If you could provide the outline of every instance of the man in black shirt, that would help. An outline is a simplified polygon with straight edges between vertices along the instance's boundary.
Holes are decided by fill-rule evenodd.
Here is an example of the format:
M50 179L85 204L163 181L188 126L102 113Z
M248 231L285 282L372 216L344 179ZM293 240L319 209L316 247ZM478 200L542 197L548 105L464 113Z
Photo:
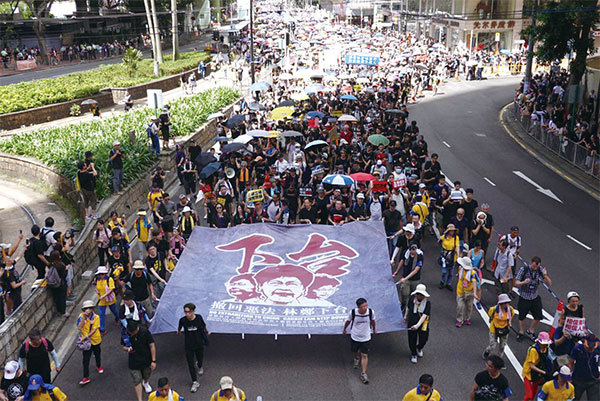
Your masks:
M81 191L84 201L85 212L85 216L93 218L97 214L95 209L97 200L95 192L96 186L96 180L93 172L88 169L84 162L80 162L78 165L79 170L77 174L77 178L80 186Z
M130 283L128 285L133 293L135 301L143 305L145 308L149 316L152 316L153 312L151 300L158 301L153 292L153 286L149 275L143 262L139 260L136 260L133 266L133 272L125 277L123 281Z
M151 279L156 292L156 295L159 299L166 285L166 260L158 254L156 245L150 244L147 250L149 255L145 258L144 262L147 269L152 275Z
M500 371L504 366L504 361L498 355L491 355L487 358L486 365L486 370L479 373L475 376L475 383L469 397L469 401L494 400L500 400L507 401L512 394L512 391L506 378Z
M298 222L304 224L316 224L317 218L317 213L316 208L314 208L312 204L311 199L306 198L302 207L299 212L298 217Z
M25 256L27 263L33 265L37 271L37 279L41 279L45 278L46 266L50 265L44 254L47 248L47 246L45 238L41 238L41 231L38 225L33 225L31 229L32 236L26 243L26 247ZM32 254L28 261L28 254Z
M185 353L189 371L193 383L190 391L194 393L199 389L198 374L203 375L203 356L205 343L207 346L207 336L210 334L202 317L195 314L196 306L192 303L188 303L184 305L185 316L179 319L177 334L180 335L183 329L184 339ZM197 362L198 372L194 364L195 358Z
M111 150L109 154L109 162L111 167L113 171L113 190L116 194L121 195L123 194L122 190L123 184L123 160L125 157L124 153L120 150L120 141L115 141Z
M163 234L159 228L154 228L152 231L152 238L147 244L146 248L147 250L153 243L156 247L159 255L162 259L169 257L169 251L170 249L169 242L165 239Z
M383 211L382 215L382 219L384 223L384 227L388 238L388 250L390 257L398 238L394 235L399 232L402 227L401 218L401 214L396 208L397 204L395 200L391 200L389 204L389 208Z
M28 386L29 375L21 370L17 361L8 361L4 367L4 375L0 384L0 399L6 399L9 401L14 401L18 398L23 396Z
M128 352L128 365L133 382L138 401L142 401L142 385L146 393L150 393L152 388L148 381L150 379L151 373L156 367L156 349L154 340L152 336L146 328L142 327L134 320L128 323L127 332L128 336L122 338L121 343L123 349Z
M40 374L45 382L51 383L51 367L49 353L55 363L56 371L60 373L60 362L54 348L53 344L47 339L42 337L39 329L32 329L27 339L21 347L19 351L19 366L26 366L26 370L29 375Z
M329 215L328 220L331 225L341 225L347 222L348 218L348 214L343 207L342 201L338 199L333 202L335 202L335 206L329 210Z

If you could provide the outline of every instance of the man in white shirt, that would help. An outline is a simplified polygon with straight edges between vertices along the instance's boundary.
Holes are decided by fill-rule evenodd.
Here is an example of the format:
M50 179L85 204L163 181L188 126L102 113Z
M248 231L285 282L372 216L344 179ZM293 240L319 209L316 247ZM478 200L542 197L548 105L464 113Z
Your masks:
M289 163L284 159L284 155L282 154L281 153L278 159L274 164L279 174L283 174L288 168L289 167Z
M346 330L350 325L351 346L351 350L354 355L353 368L357 369L360 365L362 369L360 377L361 381L365 384L369 383L368 377L366 372L368 364L368 354L370 346L371 334L377 334L375 318L373 310L369 308L366 299L360 297L356 302L357 308L353 308L343 328L343 334L346 335Z

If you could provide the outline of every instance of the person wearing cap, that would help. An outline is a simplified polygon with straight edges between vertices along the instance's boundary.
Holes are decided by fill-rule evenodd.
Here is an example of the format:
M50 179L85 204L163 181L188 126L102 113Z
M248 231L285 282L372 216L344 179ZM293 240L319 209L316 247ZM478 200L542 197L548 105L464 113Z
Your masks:
M398 255L399 254L402 258L413 244L420 248L420 237L417 233L415 229L414 224L411 223L404 225L397 235L398 240L397 240L395 249L390 259L390 263L394 266Z
M126 330L129 322L134 321L146 326L150 324L150 319L144 306L134 300L134 293L130 290L126 290L123 296L123 301L119 308L119 317L122 328L122 336L126 334Z
M153 285L149 274L143 261L139 260L136 260L133 265L133 272L124 277L124 281L128 282L131 290L133 292L135 301L143 305L150 317L153 314L152 301L159 301L154 294Z
M166 377L162 377L158 379L157 386L157 391L151 392L149 396L148 401L184 401L184 398L175 391L171 389L168 378Z
M514 309L510 304L511 298L506 294L499 294L497 305L490 307L488 313L490 325L489 330L489 344L483 354L484 360L490 355L496 355L503 357L505 348L510 330L512 319L514 315Z
M137 258L143 258L146 250L146 245L149 240L151 230L153 226L148 218L146 210L142 208L140 208L137 213L137 217L133 224L134 227L137 233L137 243L138 241L137 250Z
M99 266L95 274L94 284L98 302L100 326L100 331L102 334L106 334L105 322L106 308L108 307L113 314L117 323L119 319L118 311L116 305L116 298L115 283L113 277L109 277L109 269L105 266Z
M365 201L365 195L362 191L356 194L356 202L353 202L349 212L349 218L353 221L364 221L369 220L370 216L370 211Z
M63 392L57 386L50 384L50 380L43 379L40 375L35 374L30 376L27 389L23 397L24 401L67 401L68 399L67 395Z
M13 360L6 363L4 367L4 374L0 384L0 401L16 401L17 399L22 400L20 397L24 396L26 390L29 382L29 375L21 370L18 362Z
M567 295L567 303L561 314L560 320L563 322L558 325L564 327L564 323L567 318L585 319L584 311L584 307L580 302L580 297L578 293L574 291L570 291ZM576 338L578 336L573 336Z
M396 277L402 268L402 274L398 283L400 286L400 294L402 310L406 307L410 295L415 291L420 279L420 274L423 264L423 253L416 244L412 244L402 257L396 269L393 274L393 277Z
M118 195L122 195L123 183L123 161L126 157L120 147L120 141L114 141L113 146L109 154L109 164L113 171L113 192Z
M142 401L142 387L147 394L152 393L152 388L149 382L152 373L156 368L156 348L154 339L150 332L136 321L131 321L128 323L126 336L121 338L121 348L128 353L128 366L133 383L137 401Z
M418 360L417 357L423 357L423 349L427 342L429 335L429 324L431 312L431 304L428 298L430 296L424 284L418 284L413 292L412 292L404 312L404 318L408 331L408 337L409 347L411 351L411 362L416 364Z
M559 374L553 379L546 382L538 393L537 396L537 401L572 401L575 396L575 390L573 384L570 383L571 379L571 369L567 366L562 366L559 371Z
M100 317L93 311L96 305L94 301L87 300L83 302L82 309L82 313L78 316L77 323L77 327L80 333L79 340L82 343L85 339L89 339L91 343L91 348L87 350L82 350L83 358L83 377L79 384L83 386L90 383L89 374L89 364L93 352L98 373L103 375L104 371L101 362L101 347L102 337L100 331Z
M533 345L529 347L522 369L522 376L524 380L524 387L525 393L523 401L534 401L537 395L539 386L553 376L553 366L551 357L549 351L549 345L553 342L547 332L542 331L538 335L537 339Z
M548 275L547 271L541 264L541 260L538 256L534 256L530 261L529 265L525 265L520 268L515 278L515 285L519 290L518 310L519 314L519 335L516 340L524 337L525 321L528 313L532 313L533 319L526 333L530 338L535 339L535 330L537 326L542 318L542 301L538 291L538 286L544 282L547 286L552 286L552 282Z
M222 376L219 382L220 389L214 392L211 397L209 401L246 401L247 399L244 391L234 385L232 378L228 376Z
M580 344L575 345L570 355L570 367L572 371L573 382L575 389L575 400L580 400L585 392L588 400L600 400L600 374L599 370L600 364L600 359L599 340L597 336L589 332Z
M47 382L51 382L51 369L50 356L54 362L57 373L61 371L61 364L59 358L51 341L44 337L39 329L35 328L29 332L28 337L24 342L19 351L19 356L18 360L20 368L31 375L38 374Z
M453 269L460 253L460 242L457 233L456 227L452 224L449 224L439 240L441 255L440 259L441 269L441 277L439 287L441 289L446 288L452 292L452 288L451 284L453 279Z
M163 255L159 254L156 245L150 244L147 249L147 255L144 260L144 264L148 272L152 275L151 278L153 282L154 292L157 298L161 296L167 283L166 276L167 272L166 268L167 264L167 259Z
M490 355L484 359L486 359L486 370L479 372L475 377L475 382L469 396L469 401L474 401L497 400L508 401L510 396L512 395L512 390L506 377L501 372L505 365L503 359L497 355Z
M463 325L470 326L471 322L470 318L472 314L474 299L476 299L479 303L481 296L481 291L478 289L479 275L472 265L471 260L468 256L457 258L457 264L459 265L458 278L456 289L457 310L456 321L456 327L460 329Z
M434 380L430 374L422 374L419 379L418 386L406 393L402 399L402 401L442 401L441 395L438 391L433 388L433 384Z
M371 165L371 169L370 173L374 176L376 172L380 177L386 177L388 173L387 168L383 165L383 161L380 159L376 161L376 162L372 167Z

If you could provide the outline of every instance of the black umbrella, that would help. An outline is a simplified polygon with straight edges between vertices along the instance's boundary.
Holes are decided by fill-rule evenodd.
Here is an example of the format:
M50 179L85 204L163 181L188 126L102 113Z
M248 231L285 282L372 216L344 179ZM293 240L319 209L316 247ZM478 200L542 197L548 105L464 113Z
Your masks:
M387 113L397 114L401 117L405 117L408 115L407 112L404 111L399 109L388 109L384 111Z
M245 119L245 116L240 114L235 114L230 117L225 124L226 127L230 129L235 128L243 123Z
M209 177L221 169L221 163L219 162L211 162L202 169L199 176L202 180Z
M217 161L216 157L212 154L208 152L201 152L197 157L195 161L195 162L199 169L200 169L210 163Z
M296 102L293 100L285 100L281 102L276 106L279 107L287 107L294 106Z
M221 148L222 153L230 153L235 152L245 147L246 146L242 143L238 143L234 142L226 145Z

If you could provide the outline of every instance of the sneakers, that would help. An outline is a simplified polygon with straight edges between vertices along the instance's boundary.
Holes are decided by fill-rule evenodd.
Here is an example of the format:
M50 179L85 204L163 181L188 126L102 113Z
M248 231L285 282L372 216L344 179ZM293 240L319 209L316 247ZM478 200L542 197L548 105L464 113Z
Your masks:
M364 384L368 384L369 382L368 377L366 373L361 373L360 378L360 379Z
M152 392L152 388L148 381L144 381L143 380L142 385L146 393L150 393Z
M471 322L468 318L467 321L466 319L464 323L466 326L470 326L471 324Z
M453 287L449 284L446 284L445 287L447 290L452 291L453 291Z
M444 283L440 283L438 287L439 289L443 289L444 287Z
M91 382L92 381L88 378L84 378L79 382L80 383L78 384L82 386L87 384Z
M533 342L536 342L537 337L536 334L528 330L526 330L526 334L528 338L529 337Z
M516 337L517 342L523 342L521 341L525 338L524 334L518 333Z
M419 357L423 357L424 354L422 349L418 349L417 352L417 356Z
M97 371L99 374L103 374L104 372L104 371L103 367L99 367L98 366Z
M196 391L198 390L200 386L198 382L196 381L195 380L192 384L190 391L192 393L198 392Z
M200 367L198 370L198 375L202 375L204 374L204 370L203 367Z
M463 322L462 324L462 322L457 320L455 326L458 328L462 327Z
M416 364L418 360L417 361L417 356L411 356L411 362L414 364Z
M360 359L358 358L354 358L353 363L353 367L354 369L358 369L358 368L360 364Z

